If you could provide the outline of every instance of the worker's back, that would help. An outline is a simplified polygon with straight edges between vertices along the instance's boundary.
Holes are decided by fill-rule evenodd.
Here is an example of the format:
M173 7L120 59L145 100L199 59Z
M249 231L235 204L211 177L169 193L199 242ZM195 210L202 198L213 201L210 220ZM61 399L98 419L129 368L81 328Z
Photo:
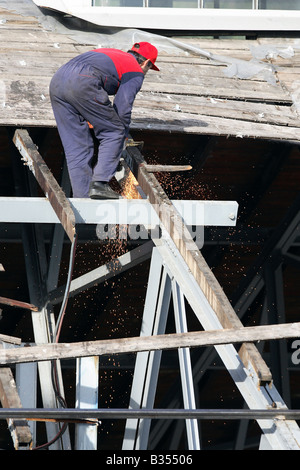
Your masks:
M132 54L116 49L105 48L101 49L96 49L82 54L74 58L62 67L69 69L71 74L75 70L82 75L89 74L100 79L102 86L109 95L114 95L118 90L120 82L138 75L143 81L144 75L140 66Z

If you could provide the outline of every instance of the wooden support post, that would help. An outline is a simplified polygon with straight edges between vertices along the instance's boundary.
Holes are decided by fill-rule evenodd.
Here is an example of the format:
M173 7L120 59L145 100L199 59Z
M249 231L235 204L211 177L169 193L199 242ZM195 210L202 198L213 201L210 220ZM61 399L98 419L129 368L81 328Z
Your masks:
M14 378L12 372L10 368L4 367L6 368L0 368L0 398L1 404L3 408L23 408L18 394L17 389ZM15 449L17 450L22 447L29 447L32 442L32 436L27 421L24 419L9 419L8 417L7 421L8 425L14 444ZM7 351L0 344L0 352Z
M148 197L150 202L156 210L162 224L166 229L188 267L218 318L223 328L240 328L243 326L224 292L199 250L191 235L178 212L153 174L148 172L146 162L137 147L127 147L124 153L124 157L133 174L137 180L142 190ZM251 367L256 373L260 383L270 383L272 380L272 373L259 353L255 345L251 344L245 344L241 349L239 354L246 368L249 368L249 362Z
M84 357L141 352L142 351L168 350L172 349L202 347L230 344L251 343L255 341L266 341L300 337L300 322L296 323L268 325L218 330L192 332L176 334L164 334L153 336L145 336L133 337L109 340L101 340L71 343L54 343L37 346L0 350L0 365L19 363L46 361L60 359L70 359Z
M24 160L31 170L40 186L49 200L54 210L66 232L71 242L73 242L75 235L75 216L71 206L66 196L42 158L26 130L18 129L15 133L13 140Z

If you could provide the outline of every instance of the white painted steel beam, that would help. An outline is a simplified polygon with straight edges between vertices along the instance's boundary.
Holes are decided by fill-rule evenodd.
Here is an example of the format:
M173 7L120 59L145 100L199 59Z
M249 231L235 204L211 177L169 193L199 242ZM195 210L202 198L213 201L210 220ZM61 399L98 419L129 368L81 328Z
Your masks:
M157 247L162 257L165 269L169 270L170 274L178 284L183 294L190 305L201 324L205 330L222 329L220 322L192 275L170 237L166 237L161 241L157 241ZM283 410L288 409L286 405L273 384L258 387L255 375L255 371L251 369L246 369L241 360L237 351L232 344L215 346L216 350L244 399L250 409L259 409L264 410L271 409L275 404L278 410ZM263 421L257 420L258 423L265 436L265 440L273 450L299 450L300 446L300 429L295 420L287 420L280 422L276 420Z
M91 6L91 0L33 0L36 5L63 12L101 26L128 28L166 30L171 29L175 30L222 31L259 31L299 31L299 24L300 12L296 10L269 10L247 9L203 8L176 8L153 7L149 8L108 6Z
M98 409L98 398L99 376L99 357L84 357L76 359L76 408L93 409ZM97 426L79 423L75 426L75 450L97 450Z
M98 200L70 198L69 200L75 215L76 224L109 224L132 225L142 225L153 228L159 225L159 217L151 204L146 200L138 199ZM182 217L186 225L203 226L235 226L237 220L238 204L234 201L213 201L191 200L173 200L172 202ZM41 197L0 197L0 222L13 223L60 223L48 199Z

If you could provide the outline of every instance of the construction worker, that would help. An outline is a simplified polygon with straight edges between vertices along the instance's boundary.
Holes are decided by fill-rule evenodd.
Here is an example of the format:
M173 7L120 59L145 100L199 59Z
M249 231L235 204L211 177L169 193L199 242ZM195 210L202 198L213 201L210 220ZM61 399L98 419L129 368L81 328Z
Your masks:
M58 70L52 78L50 86L50 96L53 110L65 154L72 187L73 197L83 198L108 199L120 198L119 194L112 190L109 184L117 168L128 133L131 119L131 112L134 100L142 85L145 75L149 69L159 70L155 64L157 57L157 49L147 41L133 44L132 49L126 52L117 49L107 48L96 49L82 54L72 59ZM99 144L97 161L92 168L92 162L94 154L94 142L91 127ZM110 100L109 95L115 95L113 105Z

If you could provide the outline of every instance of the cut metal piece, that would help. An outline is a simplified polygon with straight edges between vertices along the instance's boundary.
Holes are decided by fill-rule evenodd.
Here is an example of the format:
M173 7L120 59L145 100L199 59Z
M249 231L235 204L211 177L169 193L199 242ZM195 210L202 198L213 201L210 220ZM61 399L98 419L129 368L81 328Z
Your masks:
M74 214L74 224L100 224L143 225L153 228L159 224L159 217L155 208L146 200L140 199L98 200L70 198L68 201ZM234 201L212 201L190 200L172 200L170 202L178 212L186 225L205 226L235 226L237 220L238 204ZM12 223L16 222L23 223L61 223L50 201L42 197L0 197L0 222Z

